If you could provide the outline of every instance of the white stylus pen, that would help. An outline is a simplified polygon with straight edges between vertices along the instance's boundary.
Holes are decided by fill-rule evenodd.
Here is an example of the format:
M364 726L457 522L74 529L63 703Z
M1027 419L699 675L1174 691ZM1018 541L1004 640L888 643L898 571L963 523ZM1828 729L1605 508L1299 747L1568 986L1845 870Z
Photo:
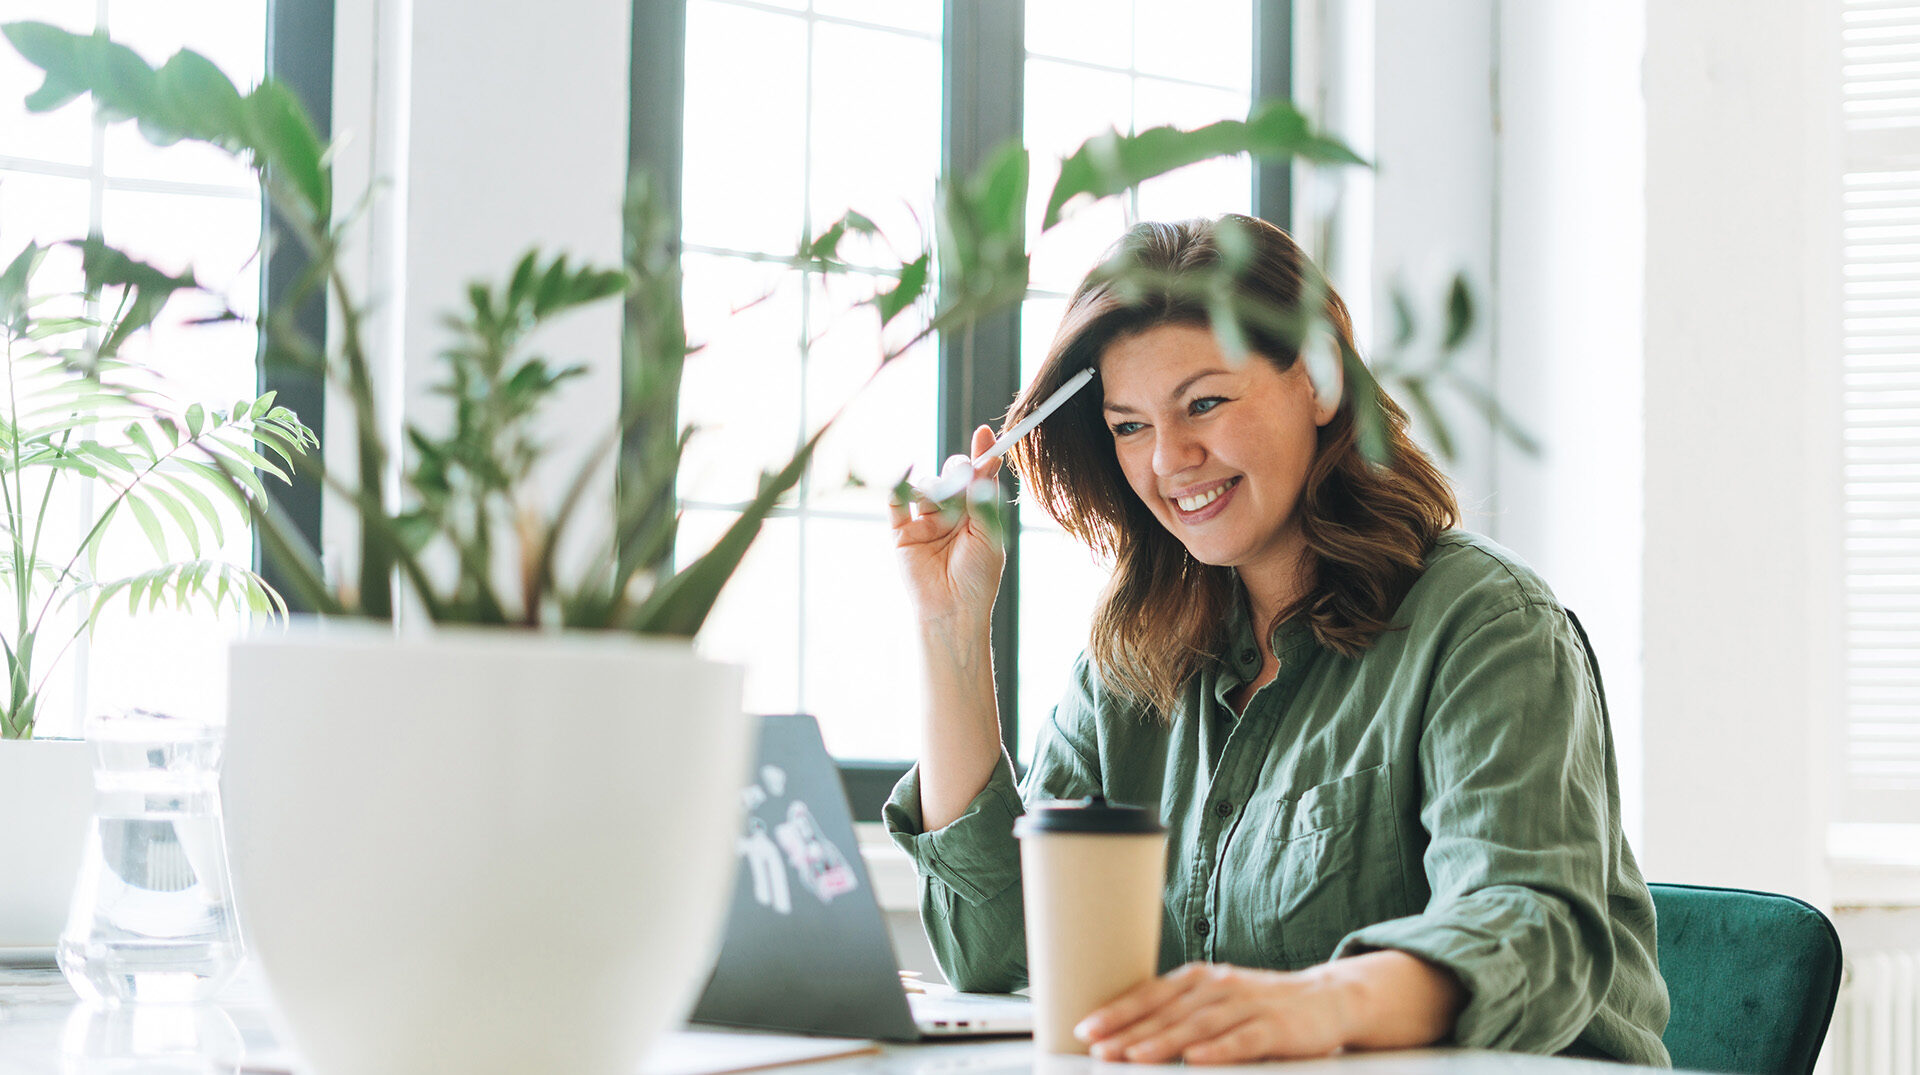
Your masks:
M1040 424L1095 377L1095 369L1088 367L1068 379L1032 412L1000 435L989 449L977 457L971 458L963 454L953 455L945 461L936 480L926 487L916 487L916 492L936 504L963 493L972 480L975 468L999 457Z

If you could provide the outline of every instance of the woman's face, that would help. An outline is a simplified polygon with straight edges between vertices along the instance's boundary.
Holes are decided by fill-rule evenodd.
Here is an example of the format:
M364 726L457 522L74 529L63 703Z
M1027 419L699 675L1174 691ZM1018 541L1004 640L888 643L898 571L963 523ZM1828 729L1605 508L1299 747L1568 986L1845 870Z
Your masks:
M1317 428L1332 419L1336 407L1319 405L1302 361L1285 372L1255 354L1237 366L1221 351L1209 327L1169 323L1114 340L1099 358L1105 420L1112 435L1118 461L1133 491L1197 560L1210 565L1236 567L1252 586L1258 576L1291 586L1302 548L1295 512L1315 453Z

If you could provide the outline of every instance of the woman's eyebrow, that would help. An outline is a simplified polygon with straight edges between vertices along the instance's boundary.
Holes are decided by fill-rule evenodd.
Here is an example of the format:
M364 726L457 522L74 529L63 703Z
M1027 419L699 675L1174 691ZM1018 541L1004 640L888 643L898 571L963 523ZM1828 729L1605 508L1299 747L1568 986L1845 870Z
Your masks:
M1228 374L1228 370L1215 368L1200 371L1188 377L1178 384L1168 395L1168 399L1177 399L1199 380L1211 376ZM1106 402L1103 411L1118 414L1135 414L1140 412L1125 404L1113 402Z

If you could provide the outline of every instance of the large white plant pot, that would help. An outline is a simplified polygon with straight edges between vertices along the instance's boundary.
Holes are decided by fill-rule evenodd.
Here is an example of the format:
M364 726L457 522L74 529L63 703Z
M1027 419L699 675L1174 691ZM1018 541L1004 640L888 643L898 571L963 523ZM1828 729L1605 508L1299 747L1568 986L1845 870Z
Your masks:
M50 953L65 922L91 815L93 791L89 745L83 740L0 740L0 819L0 884L0 950L43 949Z
M695 659L688 644L620 636L464 629L402 639L384 631L321 624L234 645L224 799L239 910L293 1042L318 1075L448 1072L634 1075L649 1040L684 1017L707 970L731 881L740 787L751 757L737 669Z

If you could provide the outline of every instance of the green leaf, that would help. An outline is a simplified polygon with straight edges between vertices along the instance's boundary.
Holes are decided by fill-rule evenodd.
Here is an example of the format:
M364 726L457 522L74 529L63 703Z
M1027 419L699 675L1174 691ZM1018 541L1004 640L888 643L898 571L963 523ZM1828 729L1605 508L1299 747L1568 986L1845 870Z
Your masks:
M43 84L26 98L26 107L30 112L43 113L58 109L88 92L87 82L81 77L80 43L84 37L51 25L39 22L15 22L0 27L0 31L22 56L45 73Z
M1450 285L1447 301L1446 328L1442 349L1450 352L1458 348L1471 331L1474 319L1474 312L1471 293L1464 275L1456 275Z
M129 440L143 451L151 462L157 462L159 454L155 449L143 425L137 421L125 427L125 433Z
M878 310L883 325L891 322L895 316L912 306L925 292L927 287L931 254L923 253L920 257L902 267L897 285L889 290L877 295L873 301Z
M169 132L207 142L232 150L242 146L245 130L245 111L242 98L232 82L208 59L197 52L183 49L168 59L155 74L155 89L172 125ZM150 125L142 123L143 134L150 130Z
M532 292L534 275L537 271L537 251L528 251L517 264L510 278L505 295L505 309L514 310L526 303L528 295Z
M170 490L155 482L144 482L143 489L146 497L161 506L173 520L187 541L192 554L196 559L202 555L199 532L192 516L185 505L171 495Z
M288 87L273 79L262 82L245 100L245 123L249 142L267 165L270 177L298 193L310 220L324 224L331 219L331 177L324 160L325 149L306 111Z
M136 495L130 494L123 499L141 528L145 533L156 556L163 560L168 558L165 537L159 521L152 508Z
M287 473L270 460L248 447L224 441L216 441L221 452L238 458L252 467L272 475L282 481L291 484L291 480Z
M183 498L197 511L213 532L216 545L224 545L224 525L214 503L194 480L185 475L173 474L160 474L156 471L154 478L165 482L174 493Z
M760 529L766 517L781 496L799 482L825 429L814 434L779 473L763 474L758 492L712 549L656 587L630 620L629 627L640 632L692 637L704 623L725 583L731 578Z
M272 404L277 395L277 391L268 391L253 402L246 412L248 417L256 420L264 418L272 411Z
M31 278L44 258L45 250L36 243L29 242L4 270L0 270L0 321L11 327L24 326L28 315L28 306L31 296L29 286Z
M185 415L185 422L191 438L198 438L205 424L206 413L202 405L195 403L189 406Z
M1343 144L1314 131L1304 116L1287 101L1276 99L1259 103L1244 121L1224 120L1189 131L1169 126L1155 127L1127 136L1112 130L1089 139L1064 160L1047 205L1041 230L1048 230L1061 221L1065 207L1081 196L1097 199L1115 195L1148 179L1203 160L1246 153L1263 158L1295 157L1320 163L1364 166L1366 162Z

